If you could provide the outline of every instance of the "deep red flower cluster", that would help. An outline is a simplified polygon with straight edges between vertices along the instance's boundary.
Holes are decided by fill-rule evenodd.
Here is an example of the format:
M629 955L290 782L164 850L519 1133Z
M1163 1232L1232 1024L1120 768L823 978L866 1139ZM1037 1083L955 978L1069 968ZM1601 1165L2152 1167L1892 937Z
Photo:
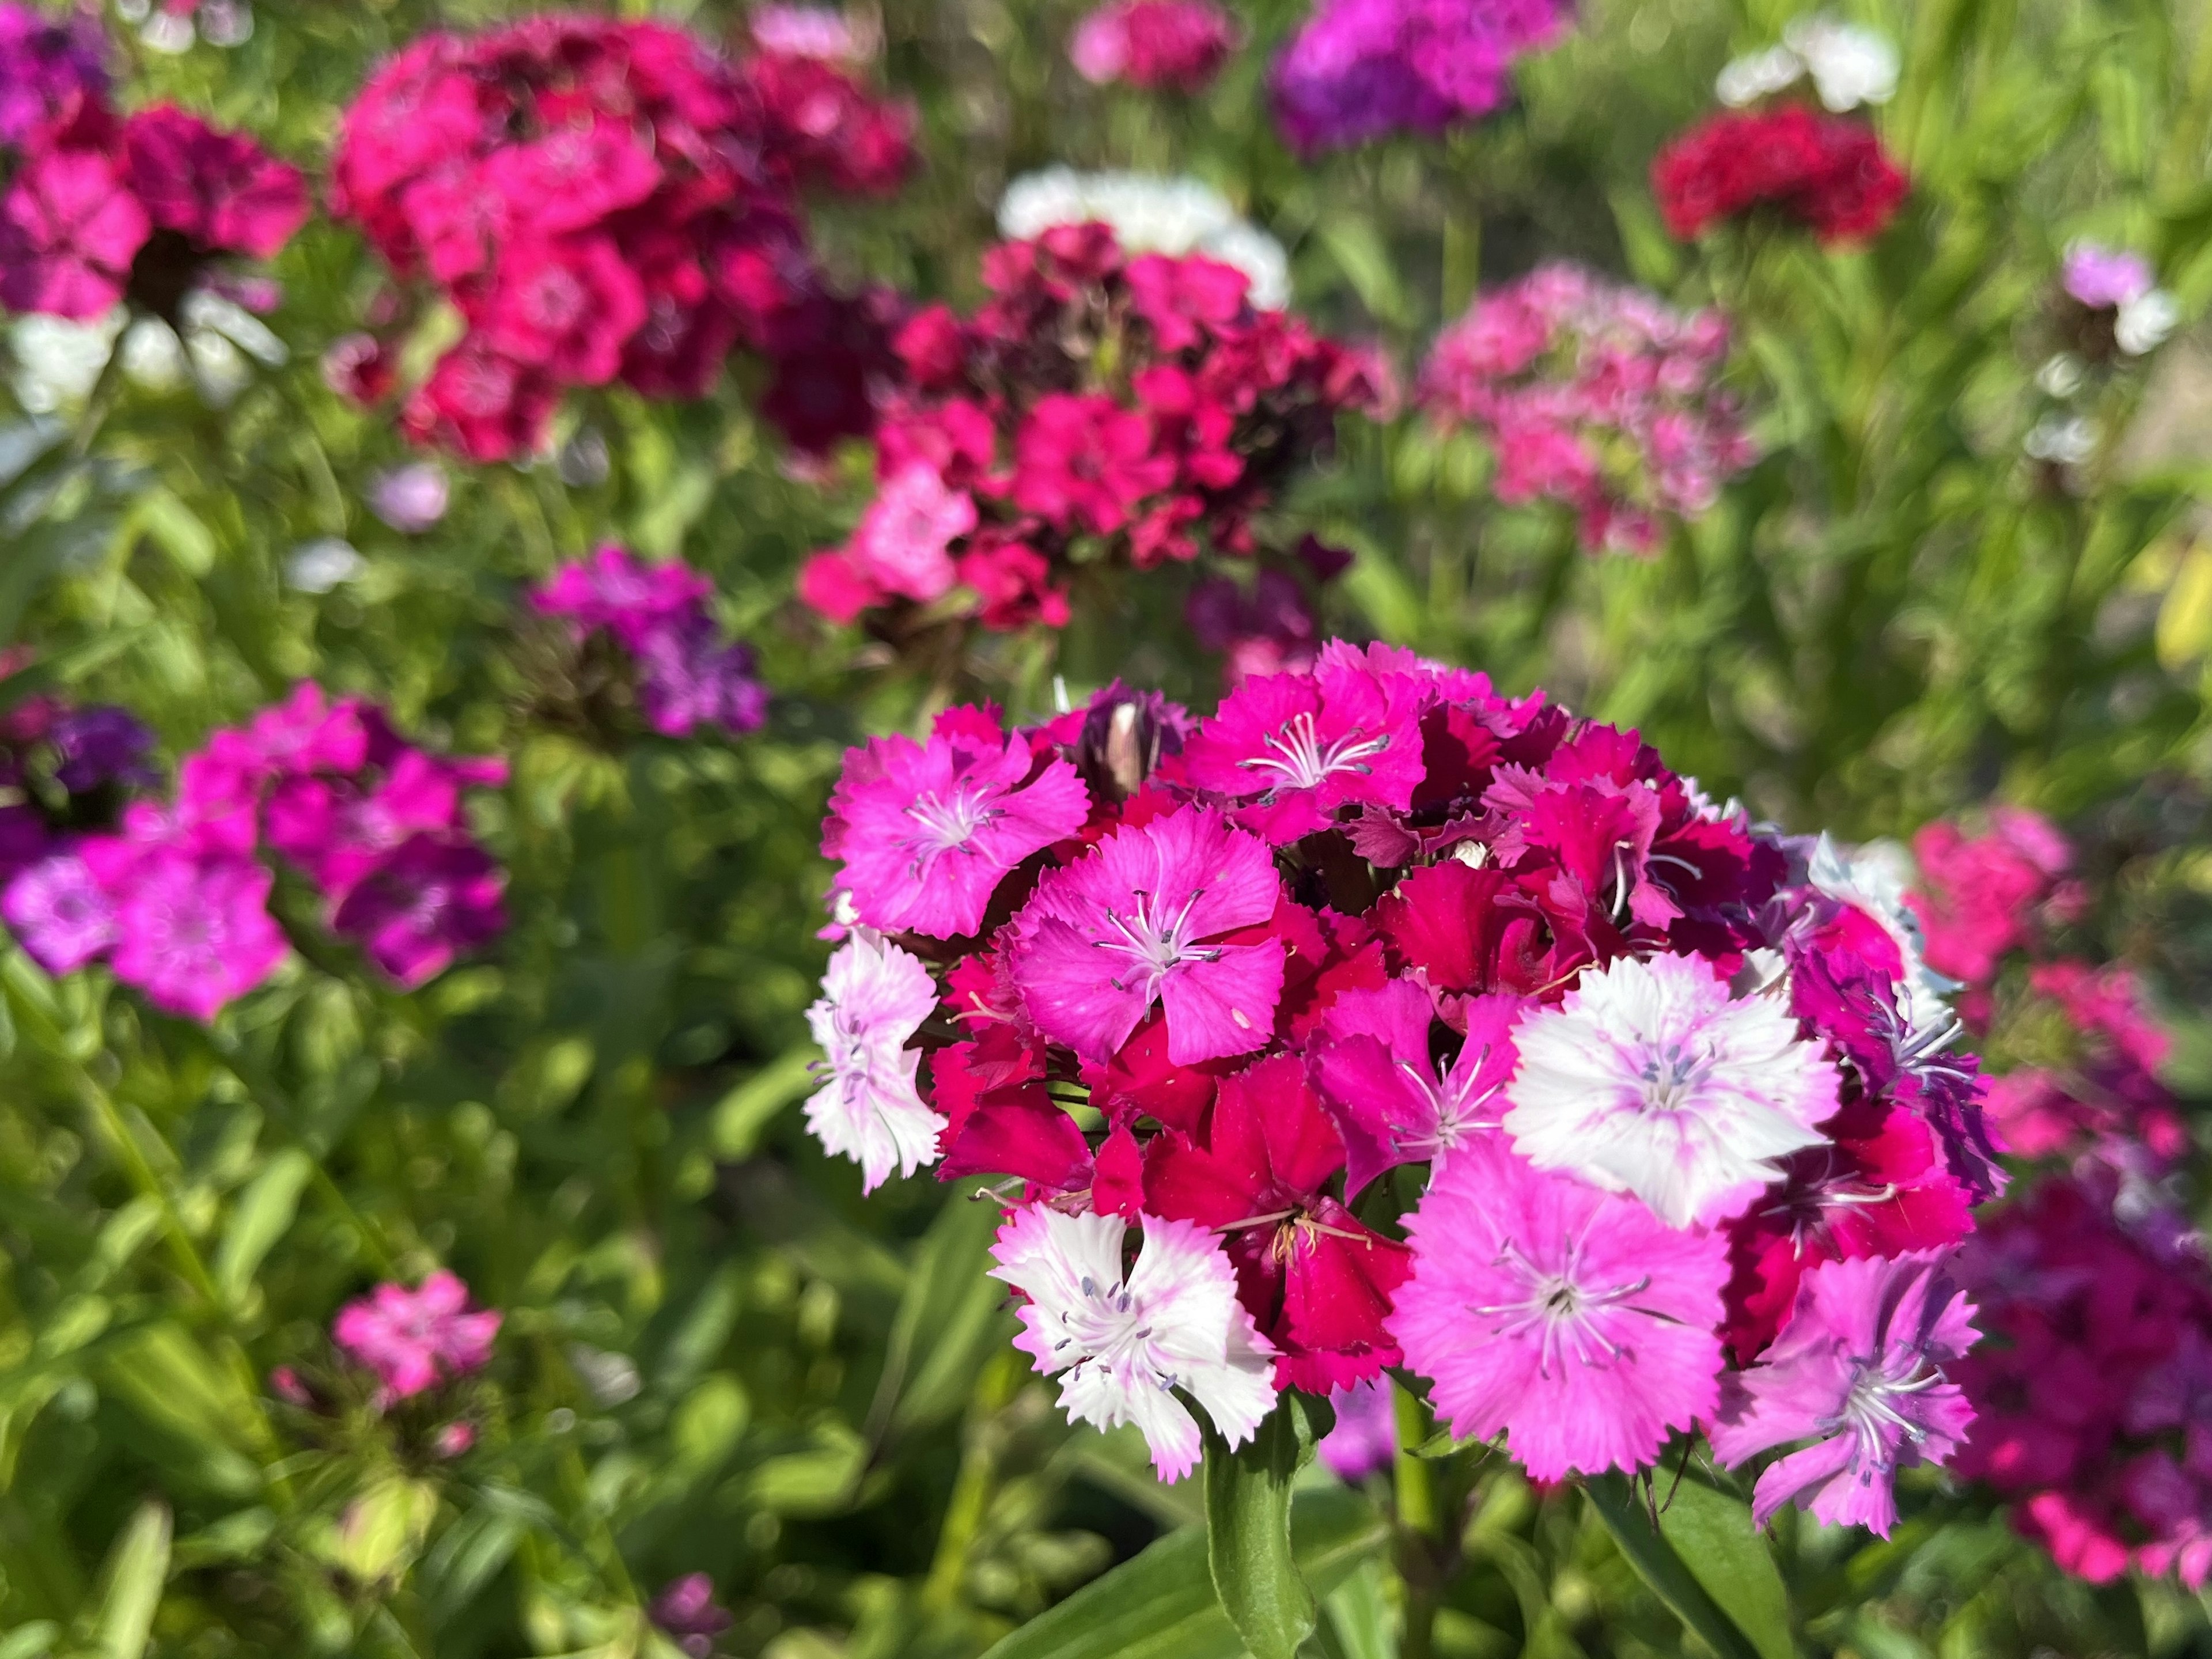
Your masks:
M800 594L822 613L844 622L881 606L939 606L958 587L957 611L999 630L1067 621L1065 577L1076 562L1110 552L1140 569L1212 552L1249 557L1257 548L1252 518L1273 500L1282 479L1330 447L1339 412L1373 409L1380 396L1379 369L1368 356L1316 334L1297 317L1252 307L1243 271L1202 257L1127 256L1108 228L1093 222L995 246L984 256L982 278L994 297L969 319L933 305L908 319L896 337L903 383L887 399L878 428L879 495L844 547L817 556L801 574Z
M67 90L48 118L29 127L16 144L12 175L0 202L0 301L14 310L79 319L99 316L125 299L173 322L184 297L224 255L270 258L307 217L308 193L303 176L246 135L215 128L189 112L165 104L120 116L106 103L104 86L88 82Z
M911 161L908 114L875 100L836 64L765 52L734 64L687 33L665 25L547 15L475 37L435 33L416 40L376 72L346 115L334 163L334 204L361 227L398 275L441 293L466 318L468 331L406 401L402 422L414 438L447 442L476 460L501 459L538 447L563 389L617 380L648 396L698 397L713 384L732 347L744 345L781 368L839 358L844 305L826 292L808 249L797 191L808 184L874 192L894 186ZM351 363L349 384L370 397L390 390L395 371L386 355ZM794 441L821 442L848 434L817 418L787 423ZM866 401L849 393L827 401L849 411Z
M1765 205L1811 229L1823 244L1875 236L1888 223L1909 191L1909 181L1869 125L1790 103L1768 111L1717 113L1670 143L1652 164L1652 185L1668 227L1678 238L1692 239L1711 226Z

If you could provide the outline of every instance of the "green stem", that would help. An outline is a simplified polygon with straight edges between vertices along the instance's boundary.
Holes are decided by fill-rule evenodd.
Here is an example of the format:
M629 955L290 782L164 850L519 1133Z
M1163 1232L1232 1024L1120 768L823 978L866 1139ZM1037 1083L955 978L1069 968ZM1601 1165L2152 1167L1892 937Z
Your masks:
M1415 1454L1431 1432L1432 1420L1424 1402L1401 1385L1392 1385L1397 1443L1394 1462L1399 1570L1405 1593L1400 1659L1431 1659L1434 1626L1443 1586L1442 1516L1433 1464Z
M181 1273L211 1309L220 1313L224 1304L212 1275L158 1173L154 1169L112 1097L84 1066L73 1061L68 1063L80 1091L108 1138L114 1143L134 1187L157 1206L165 1221L165 1242Z
M921 1592L921 1607L933 1613L950 1609L958 1600L975 1540L986 1518L995 1483L1001 1437L994 1420L1022 1383L1023 1370L1005 1363L1014 1356L1004 1353L984 1375L970 1411L960 1464L941 1526L936 1550Z

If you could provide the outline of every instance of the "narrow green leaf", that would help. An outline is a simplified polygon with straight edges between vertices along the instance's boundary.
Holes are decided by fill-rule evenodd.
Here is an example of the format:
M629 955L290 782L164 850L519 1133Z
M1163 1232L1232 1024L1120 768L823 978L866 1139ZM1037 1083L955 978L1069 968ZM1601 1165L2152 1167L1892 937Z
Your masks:
M1386 1586L1386 1574L1380 1560L1370 1559L1363 1563L1326 1596L1323 1606L1338 1644L1346 1659L1398 1659L1398 1633Z
M133 1513L108 1557L95 1624L95 1646L105 1659L139 1659L144 1652L169 1565L173 1522L169 1510L156 1499L148 1499Z
M1296 1395L1285 1394L1251 1439L1233 1451L1209 1428L1205 1441L1205 1484L1210 1571L1220 1603L1255 1659L1294 1659L1300 1645L1314 1632L1316 1617L1313 1596L1298 1573L1290 1530L1291 1486L1299 1469L1313 1455L1316 1437Z
M1395 263L1374 223L1362 217L1345 215L1320 228L1319 239L1369 312L1379 321L1401 328L1410 324L1413 311Z
M1722 1659L1763 1659L1759 1650L1713 1600L1666 1537L1652 1528L1645 1507L1626 1477L1612 1473L1585 1482L1587 1497L1625 1556L1658 1597Z
M1789 1595L1767 1544L1753 1527L1748 1504L1692 1477L1681 1483L1660 1516L1662 1531L1690 1571L1764 1659L1794 1659L1796 1646L1792 1635Z
M39 1659L53 1650L61 1634L59 1626L50 1620L36 1620L17 1626L0 1638L0 1659Z
M807 1092L812 1080L810 1067L820 1053L811 1042L789 1050L731 1091L714 1108L711 1139L716 1157L731 1159L750 1158L757 1146L761 1133L777 1114L796 1098Z
M289 1229L297 1212L299 1199L313 1172L313 1162L302 1150L288 1148L276 1152L239 1194L220 1243L213 1268L215 1279L226 1301L235 1306L243 1300L264 1259Z
M1209 1578L1207 1533L1193 1526L1173 1533L1006 1637L988 1651L984 1659L1238 1659L1246 1649L1220 1606ZM1344 1487L1327 1487L1298 1493L1291 1510L1291 1528L1297 1569L1309 1585L1324 1595L1387 1544L1387 1527L1364 1496Z

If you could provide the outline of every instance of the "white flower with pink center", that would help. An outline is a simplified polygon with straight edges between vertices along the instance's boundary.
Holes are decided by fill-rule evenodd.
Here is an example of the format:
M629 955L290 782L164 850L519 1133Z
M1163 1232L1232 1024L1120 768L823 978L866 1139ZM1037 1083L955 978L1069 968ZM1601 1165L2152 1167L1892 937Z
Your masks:
M1106 1430L1133 1422L1144 1435L1162 1480L1181 1480L1200 1459L1202 1432L1178 1390L1204 1407L1215 1429L1232 1448L1249 1438L1275 1403L1273 1351L1237 1298L1235 1270L1212 1235L1194 1223L1142 1217L1144 1243L1133 1267L1122 1268L1125 1222L1112 1214L1071 1215L1034 1204L1012 1212L997 1235L992 1273L1025 1297L1016 1346L1033 1356L1039 1373L1063 1376L1060 1403L1072 1419Z
M822 982L822 996L807 1012L809 1025L827 1058L817 1065L828 1076L804 1109L807 1127L829 1152L861 1164L866 1192L881 1184L895 1169L903 1176L935 1160L943 1120L921 1099L915 1082L921 1051L906 1046L935 1008L939 994L926 965L910 953L862 931L833 954Z
M1567 1172L1606 1190L1632 1192L1670 1226L1710 1225L1738 1213L1781 1173L1778 1159L1826 1139L1814 1127L1837 1110L1838 1073L1815 1046L1800 1040L1796 1019L1771 997L1736 1000L1709 964L1698 958L1667 956L1589 969L1559 1007L1528 1015L1514 1034L1520 1065L1509 1089L1503 1125L1518 1151L1539 1169Z

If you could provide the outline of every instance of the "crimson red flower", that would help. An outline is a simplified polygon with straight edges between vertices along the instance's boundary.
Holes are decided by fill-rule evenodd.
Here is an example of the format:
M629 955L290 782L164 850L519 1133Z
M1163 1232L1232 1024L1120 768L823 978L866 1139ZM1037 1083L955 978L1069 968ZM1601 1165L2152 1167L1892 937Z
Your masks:
M1910 182L1868 125L1792 104L1764 112L1717 114L1671 143L1652 164L1652 185L1668 228L1678 238L1693 238L1712 225L1766 204L1811 229L1823 244L1872 237L1887 225L1907 194Z

